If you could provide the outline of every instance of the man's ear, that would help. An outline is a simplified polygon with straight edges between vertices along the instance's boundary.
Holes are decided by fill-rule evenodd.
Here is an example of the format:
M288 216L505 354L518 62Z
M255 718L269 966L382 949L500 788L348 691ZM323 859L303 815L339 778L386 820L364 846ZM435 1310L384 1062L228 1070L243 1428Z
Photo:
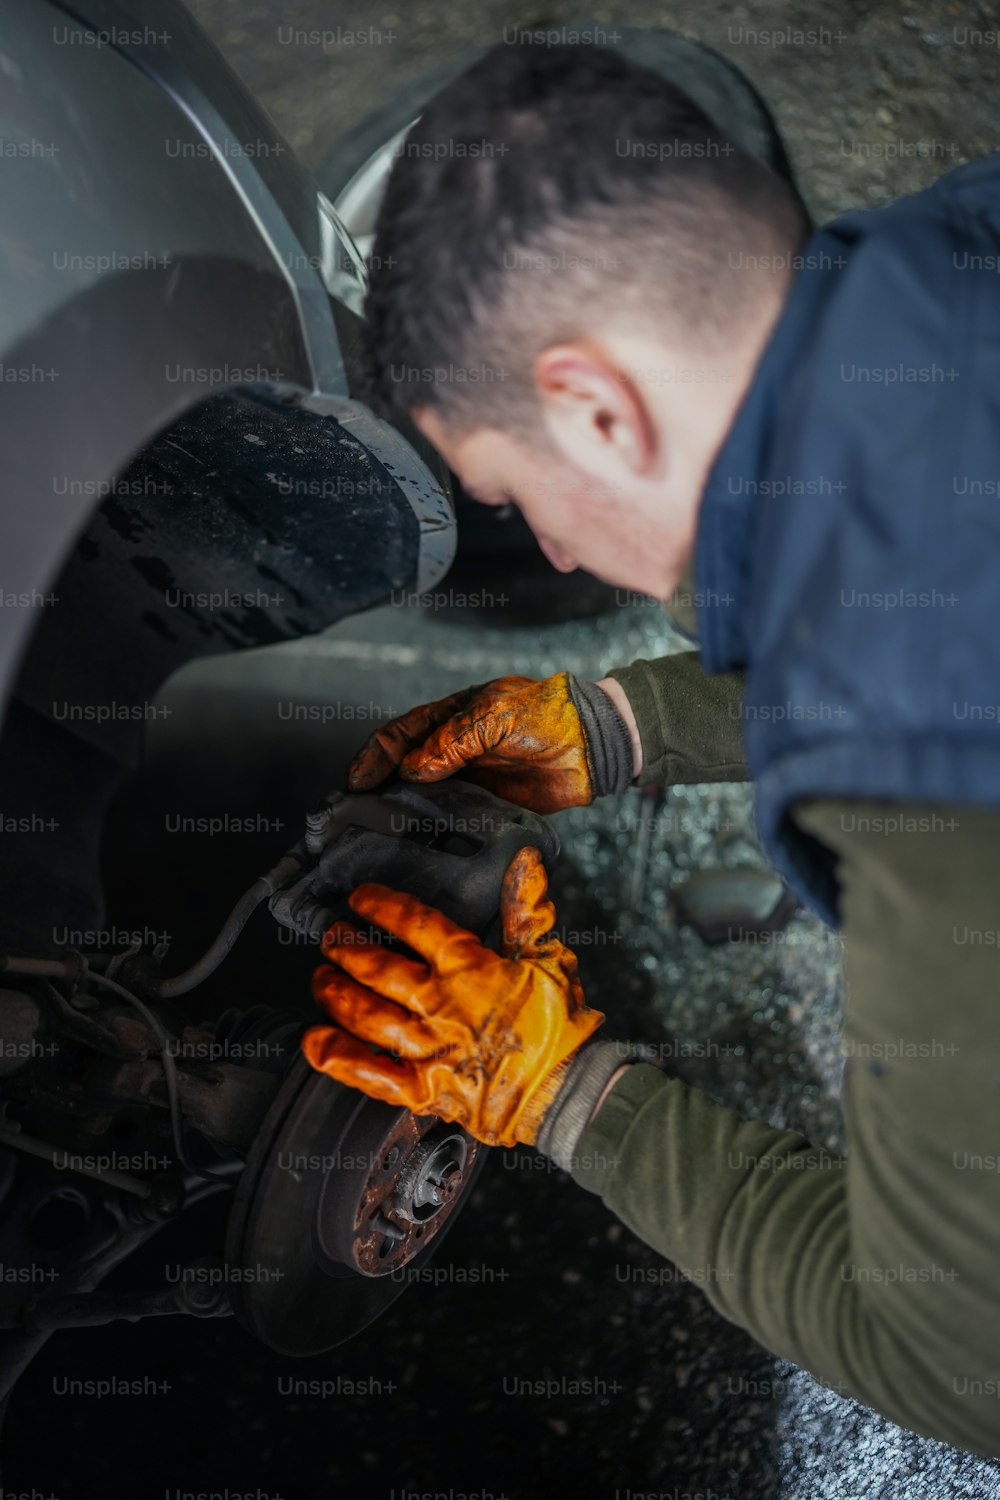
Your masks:
M648 473L656 460L657 436L647 405L627 372L616 367L601 346L591 340L550 346L538 355L533 365L533 378L547 433L566 460L611 484L624 477L638 477Z

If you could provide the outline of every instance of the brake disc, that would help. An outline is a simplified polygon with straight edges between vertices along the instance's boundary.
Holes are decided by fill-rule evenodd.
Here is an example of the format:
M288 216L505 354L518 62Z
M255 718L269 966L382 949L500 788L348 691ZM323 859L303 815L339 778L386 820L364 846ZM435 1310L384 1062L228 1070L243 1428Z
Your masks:
M486 1148L458 1127L374 1101L316 1071L299 1056L284 1079L251 1146L226 1233L233 1306L246 1328L282 1354L315 1354L340 1344L380 1315L429 1256L454 1218L486 1156ZM487 941L497 922L504 874L519 848L534 845L550 867L559 854L559 837L543 819L458 778L428 787L396 784L374 797L333 793L307 819L305 836L296 849L297 879L275 891L269 906L277 921L304 934L319 936L346 907L346 897L358 884L375 879L415 895Z
M314 1355L346 1341L378 1317L401 1292L433 1252L467 1196L488 1151L459 1127L372 1100L316 1071L298 1057L275 1098L246 1163L228 1223L226 1252L234 1310L245 1328L283 1355Z

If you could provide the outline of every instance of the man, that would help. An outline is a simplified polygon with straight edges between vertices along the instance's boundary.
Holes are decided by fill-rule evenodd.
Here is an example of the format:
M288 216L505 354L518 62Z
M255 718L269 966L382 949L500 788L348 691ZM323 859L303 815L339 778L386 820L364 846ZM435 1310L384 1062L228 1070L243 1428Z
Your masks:
M557 569L585 566L609 582L663 599L693 581L699 651L626 666L600 683L506 678L415 709L375 735L351 766L351 788L371 789L392 773L429 782L458 771L537 811L584 805L635 780L670 783L736 779L753 777L759 834L775 866L845 939L848 1156L830 1156L796 1135L738 1115L597 1034L602 1017L586 1006L572 953L554 939L542 870L523 850L504 890L504 957L409 897L368 885L353 895L354 910L406 942L414 960L329 933L315 990L334 1024L311 1030L304 1045L313 1065L376 1096L460 1122L486 1141L535 1143L683 1271L698 1273L714 1306L773 1350L908 1427L986 1455L1000 1453L1000 1324L995 1260L1000 1217L1000 1023L997 1019L1000 632L995 629L1000 485L1000 165L994 157L956 170L925 192L877 212L849 214L812 236L794 191L727 141L686 97L643 69L592 48L499 48L437 97L414 127L390 181L377 235L368 320L374 399L386 414L413 420L479 501L518 504Z

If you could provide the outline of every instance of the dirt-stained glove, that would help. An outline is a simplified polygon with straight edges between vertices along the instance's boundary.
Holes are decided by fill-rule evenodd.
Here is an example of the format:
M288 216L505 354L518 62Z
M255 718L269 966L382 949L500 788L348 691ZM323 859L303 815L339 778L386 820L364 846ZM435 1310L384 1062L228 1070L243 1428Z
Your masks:
M476 937L412 896L374 883L361 886L349 898L354 912L403 941L421 962L366 941L350 923L336 923L324 937L323 952L332 963L315 971L314 994L336 1025L311 1028L302 1039L302 1050L313 1067L390 1104L455 1122L489 1145L533 1142L574 1055L603 1022L604 1014L586 1007L573 953L551 932L556 910L546 897L547 879L538 850L525 846L513 859L504 878L501 901L503 955L496 954Z
M596 797L623 790L631 780L633 759L628 729L612 700L599 686L563 672L544 680L509 676L466 689L429 704L417 706L375 732L348 768L348 787L353 792L369 791L396 771L405 779L417 782L435 782L457 772L507 800L542 814L588 804Z

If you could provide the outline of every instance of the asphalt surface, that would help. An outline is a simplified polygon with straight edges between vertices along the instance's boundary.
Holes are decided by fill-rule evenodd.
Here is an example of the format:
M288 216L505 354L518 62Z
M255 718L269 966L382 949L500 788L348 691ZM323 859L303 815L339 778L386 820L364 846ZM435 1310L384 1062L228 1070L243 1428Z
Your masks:
M334 1353L298 1363L276 1357L231 1323L178 1320L54 1338L21 1385L11 1406L5 1487L66 1499L217 1492L287 1499L428 1493L488 1497L658 1495L663 1500L985 1500L1000 1495L1000 1467L904 1432L765 1353L567 1178L520 1151L496 1153L440 1255L442 1285L416 1285L361 1337ZM482 616L388 607L306 643L186 672L171 691L175 714L143 780L119 807L108 848L142 847L143 871L111 881L122 924L157 917L199 951L233 895L286 843L304 808L339 778L367 723L345 707L393 709L508 670L540 675L566 667L594 677L618 662L677 646L658 610L631 605L579 622L521 627ZM695 868L762 863L744 786L674 789L657 824L639 901L629 895L639 794L559 817L566 852L553 884L561 925L577 933L587 996L610 1016L614 1031L675 1048L677 1072L743 1111L805 1132L816 1145L840 1147L840 943L807 914L795 916L783 945L707 947L667 918L667 889ZM746 71L772 105L814 215L886 201L995 146L997 49L957 39L965 27L998 25L987 7L832 5L604 5L592 18L603 24L669 24L718 48ZM475 7L234 3L194 0L193 8L305 158L313 163L387 93L510 27L560 24L581 13L557 2L538 10L483 0ZM313 954L279 948L269 927L254 928L229 961L227 1002L304 1005ZM263 840L246 834L181 851L164 835L162 810L261 812L286 826ZM169 1387L147 1401L54 1400L54 1382L65 1376L157 1379ZM275 696L309 705L335 699L346 708L336 724L278 723ZM826 27L823 45L747 40L750 30ZM381 34L335 46L283 37L321 27ZM289 1380L336 1380L334 1396L289 1389Z

